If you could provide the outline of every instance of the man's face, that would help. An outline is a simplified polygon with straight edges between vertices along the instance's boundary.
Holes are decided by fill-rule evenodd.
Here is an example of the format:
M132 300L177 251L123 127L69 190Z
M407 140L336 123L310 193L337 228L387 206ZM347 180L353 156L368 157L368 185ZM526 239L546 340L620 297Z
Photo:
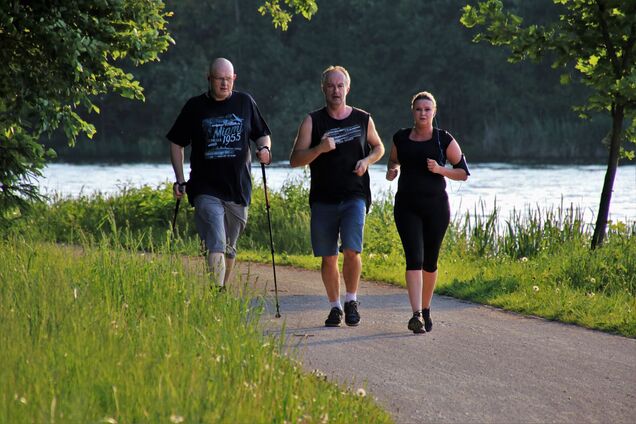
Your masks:
M323 84L322 88L327 105L338 106L346 103L346 97L350 88L345 76L341 71L332 71L327 76Z
M215 100L224 100L231 96L234 82L236 76L232 67L225 64L213 68L208 76L211 94Z

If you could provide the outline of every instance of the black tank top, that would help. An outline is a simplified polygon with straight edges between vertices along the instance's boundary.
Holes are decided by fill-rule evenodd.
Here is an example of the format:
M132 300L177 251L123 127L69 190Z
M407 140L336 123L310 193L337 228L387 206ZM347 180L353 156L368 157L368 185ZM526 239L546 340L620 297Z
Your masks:
M432 138L426 141L413 141L409 137L412 128L404 128L397 131L392 138L396 148L400 165L400 176L398 182L398 191L396 195L412 197L425 196L429 197L443 195L445 194L446 184L445 178L441 175L430 172L427 166L427 159L433 159L443 166L446 162L445 152L453 138L447 131L434 128Z
M310 194L309 199L311 204L315 201L327 203L335 203L357 197L365 199L368 211L371 200L369 177L368 171L361 177L357 176L353 171L357 162L367 156L370 151L370 147L367 143L367 131L370 114L360 109L353 108L351 113L347 118L340 120L334 119L328 115L325 107L311 113L312 123L311 148L318 145L325 133L334 138L336 145L336 149L320 155L310 164L311 176Z

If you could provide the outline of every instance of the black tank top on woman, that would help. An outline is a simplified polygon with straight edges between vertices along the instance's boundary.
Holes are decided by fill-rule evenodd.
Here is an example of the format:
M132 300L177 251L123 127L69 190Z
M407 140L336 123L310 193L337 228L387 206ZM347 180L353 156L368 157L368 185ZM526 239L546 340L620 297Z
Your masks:
M357 162L367 156L370 151L370 147L367 143L367 131L370 114L360 109L353 108L351 113L347 118L340 120L334 119L328 115L325 107L310 113L312 124L311 147L318 145L325 134L335 139L336 149L320 155L310 163L311 178L310 193L309 199L311 204L315 201L327 203L337 203L357 197L365 199L368 211L371 202L370 183L368 171L362 176L358 176L353 172Z
M400 176L398 182L398 196L433 197L445 194L446 184L445 178L441 175L430 172L427 166L427 159L433 159L443 166L446 162L445 152L453 138L447 131L434 128L431 140L415 141L409 138L411 128L404 128L397 131L392 138L396 148L400 165Z

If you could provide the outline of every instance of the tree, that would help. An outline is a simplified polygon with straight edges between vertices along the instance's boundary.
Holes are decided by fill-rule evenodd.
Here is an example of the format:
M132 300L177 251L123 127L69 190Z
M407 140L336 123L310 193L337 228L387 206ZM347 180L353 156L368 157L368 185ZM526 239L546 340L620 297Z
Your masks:
M548 57L552 62L553 68L562 70L561 82L566 84L575 79L590 87L592 91L585 104L576 107L581 117L588 118L590 112L597 111L611 115L612 126L606 139L609 146L608 161L592 243L592 249L602 245L606 232L610 205L615 175L620 157L634 159L634 152L622 148L625 141L636 143L636 1L606 0L552 0L563 11L558 22L522 27L523 19L505 10L500 0L479 1L476 6L466 5L463 9L462 24L469 28L480 27L484 30L474 37L475 42L485 41L497 46L507 46L512 50L508 60L514 63L528 59L535 61Z
M81 115L93 112L99 113L99 109L93 102L95 96L114 91L124 97L143 100L142 88L130 73L125 73L121 66L129 63L136 66L158 59L158 54L166 50L171 40L166 28L166 20L171 14L165 11L163 2L156 0L82 0L62 1L36 0L28 2L3 0L0 15L0 143L0 225L9 223L7 211L23 208L32 200L41 198L33 181L54 152L45 150L40 143L40 136L58 129L62 130L71 145L81 132L91 137L96 129Z
M160 0L37 0L26 2L15 0L0 0L2 7L0 11L0 118L0 228L9 224L11 213L23 210L34 200L41 200L35 181L50 158L55 156L55 151L42 147L41 136L60 130L72 147L80 133L92 138L96 128L88 121L87 114L101 112L95 102L98 97L113 93L131 99L144 100L143 89L133 75L123 69L159 60L158 55L166 50L172 41L167 29L167 19L173 14L164 10L164 3ZM317 9L315 0L286 0L282 6L278 0L264 2L259 11L271 16L274 26L286 29L294 14L300 14L309 19Z
M266 2L257 10L263 15L267 14L271 16L275 28L280 27L283 31L287 30L294 14L299 14L308 20L317 12L317 5L315 0L285 0L285 4L281 5L279 0L264 1Z

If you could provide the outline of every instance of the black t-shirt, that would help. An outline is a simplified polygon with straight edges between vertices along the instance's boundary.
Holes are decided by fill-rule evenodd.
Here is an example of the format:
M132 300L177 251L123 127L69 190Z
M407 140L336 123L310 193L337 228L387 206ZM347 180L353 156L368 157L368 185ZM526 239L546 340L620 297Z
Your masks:
M427 166L427 159L433 159L443 166L446 162L446 151L453 138L447 131L434 128L432 138L426 141L413 141L409 137L412 128L404 128L397 131L393 137L393 142L397 151L398 159L400 166L400 176L398 182L398 196L437 196L445 193L446 185L445 178L441 175L430 172Z
M217 101L205 94L194 97L188 100L167 135L170 141L183 147L192 144L190 160L191 168L190 179L187 185L187 191L190 204L198 194L206 194L247 206L251 200L252 183L251 178L251 155L249 140L254 140L271 133L254 100L249 94L234 91L230 97L222 101Z
M325 107L310 113L312 124L311 147L318 145L325 132L335 140L336 148L329 152L323 153L310 163L311 176L310 195L309 199L311 203L315 201L327 203L335 203L357 197L365 199L368 210L371 200L369 177L368 170L362 177L358 176L353 172L358 161L368 155L370 148L367 142L367 131L370 114L360 109L353 108L351 113L347 118L340 120L330 117Z

